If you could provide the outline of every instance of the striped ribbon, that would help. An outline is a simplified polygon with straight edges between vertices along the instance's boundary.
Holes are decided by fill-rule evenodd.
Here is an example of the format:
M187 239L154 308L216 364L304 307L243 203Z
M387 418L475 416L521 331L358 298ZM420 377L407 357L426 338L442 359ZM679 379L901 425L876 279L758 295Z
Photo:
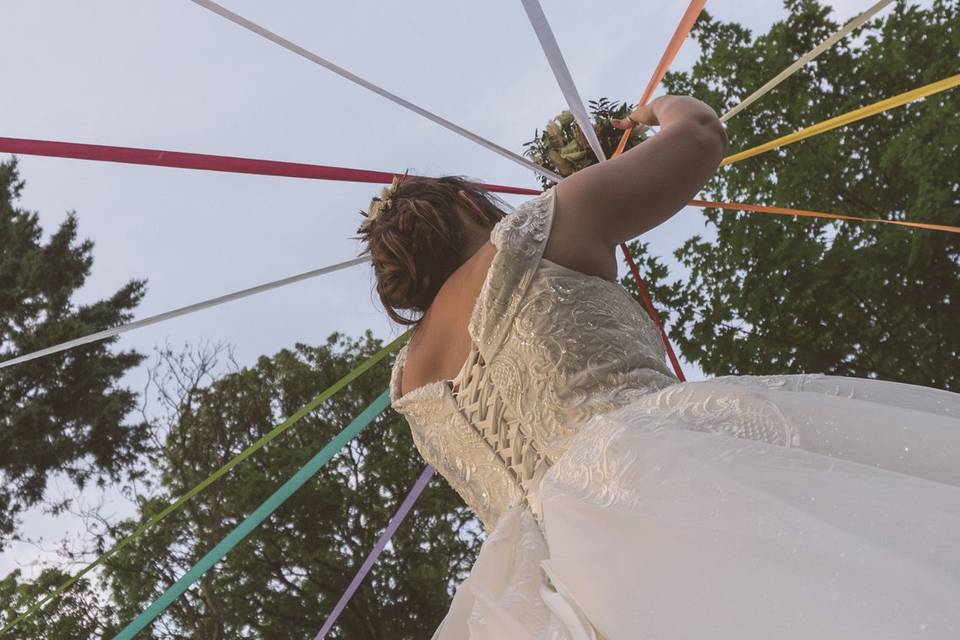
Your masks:
M231 11L211 0L190 0L196 4L284 48L293 53L329 70L346 79L382 97L480 145L555 182L560 182L560 176L532 162L509 150L384 89L377 85L267 29L258 24Z
M369 257L364 256L244 289L134 321L123 325L94 333L0 362L0 369L20 364L42 357L113 337L131 331L237 300L337 271L370 261Z
M323 640L329 632L393 536L435 473L433 468L428 465L423 471L371 551L366 558L322 627L313 640Z
M857 121L955 87L960 85L960 73L946 78L851 111L770 141L724 158L721 162L721 166L731 164L805 139Z
M223 558L309 480L339 451L391 404L389 390L384 390L378 397L285 483L205 555L142 613L119 632L112 640L130 640L148 625L207 571Z
M854 18L810 51L799 58L773 78L728 111L720 118L721 122L725 122L780 84L794 73L826 51L850 33L861 26L893 0L881 0Z
M139 164L255 174L387 184L401 174L330 166L302 164L265 160L132 148L0 137L0 152ZM478 187L494 192L535 196L541 194L541 190L528 188L482 183L473 183ZM873 218L861 218L840 214L808 212L803 215L816 213L816 217L824 217L856 221L880 221ZM930 224L920 228L951 232L954 226ZM749 205L731 205L726 208L742 208ZM756 213L775 213L758 209ZM726 203L718 203L710 206L719 206ZM798 213L790 213L786 215L802 215ZM791 212L798 210L786 209Z
M303 407L237 455L201 482L139 526L129 535L121 540L80 571L72 576L14 620L0 630L1 636L32 616L76 583L79 579L142 536L145 532L182 506L217 480L277 437L390 354L398 349L410 337L408 332L394 340L341 378L314 398Z

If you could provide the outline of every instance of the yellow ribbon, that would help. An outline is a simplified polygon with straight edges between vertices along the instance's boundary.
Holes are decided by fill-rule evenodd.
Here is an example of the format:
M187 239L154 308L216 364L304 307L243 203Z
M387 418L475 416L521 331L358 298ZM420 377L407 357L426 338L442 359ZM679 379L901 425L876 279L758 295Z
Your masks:
M731 164L766 152L872 116L882 112L960 85L960 73L944 79L892 97L829 119L819 123L727 157L720 162L721 166Z

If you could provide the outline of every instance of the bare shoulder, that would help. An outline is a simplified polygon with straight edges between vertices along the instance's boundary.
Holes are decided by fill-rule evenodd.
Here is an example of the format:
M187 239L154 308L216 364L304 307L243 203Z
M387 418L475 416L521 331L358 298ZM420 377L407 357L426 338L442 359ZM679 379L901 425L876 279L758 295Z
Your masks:
M446 280L415 331L407 348L407 353L400 386L403 394L430 383L454 378L469 355L471 343L468 327L471 314L496 251L492 243L487 243Z
M590 213L585 206L574 198L564 197L569 188L565 180L554 187L553 219L550 235L543 254L544 258L567 268L589 275L615 281L617 276L617 265L615 251L609 243L603 241L601 234L597 233L595 227L600 221L590 221Z

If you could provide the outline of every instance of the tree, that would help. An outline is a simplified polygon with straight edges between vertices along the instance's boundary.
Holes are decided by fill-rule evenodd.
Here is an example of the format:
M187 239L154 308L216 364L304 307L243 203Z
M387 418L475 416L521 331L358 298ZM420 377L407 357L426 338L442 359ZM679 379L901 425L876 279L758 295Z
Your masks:
M111 352L109 340L0 370L0 423L4 439L0 454L0 549L15 529L17 514L42 499L49 475L63 472L80 485L90 480L118 479L124 470L133 473L137 457L147 449L145 425L127 422L128 415L136 406L136 394L117 383L124 373L141 362L142 356L132 351ZM130 320L144 293L144 281L131 280L109 298L77 306L72 299L88 277L93 263L93 242L77 239L77 218L72 212L44 243L37 214L15 206L25 184L19 178L16 161L0 162L0 361Z
M389 409L233 552L172 605L142 637L222 639L226 638L301 639L316 633L423 468L405 420ZM139 518L112 525L103 521L96 553L181 495L381 347L368 333L356 341L336 334L320 347L298 346L258 360L255 366L218 373L226 354L222 348L206 348L177 353L166 347L153 370L153 397L160 397L162 427L154 424L165 440L157 467L161 491L139 499ZM89 620L78 615L75 599L41 614L50 618L17 637L58 640L76 637L112 637L282 484L386 387L390 372L381 364L355 382L109 561L99 580L109 601L88 605L99 608L94 632L78 632ZM420 638L430 636L445 613L454 589L471 567L481 541L480 523L447 484L437 478L428 487L342 616L331 637L355 639ZM50 629L71 629L55 635Z
M716 239L691 238L676 254L691 276L659 291L678 312L671 336L708 373L816 372L883 379L960 390L960 332L956 331L960 308L960 238L954 234L906 229L890 225L798 220L710 210L704 215ZM711 199L752 202L881 218L960 224L960 178L954 162L960 153L960 95L956 89L723 169L706 189ZM955 74L960 43L960 2L936 0L928 10L898 2L885 18L874 20L729 122L728 132L734 148L742 149L867 104ZM668 74L668 91L695 95L723 112L838 28L827 8L812 0L787 0L789 15L756 38L738 25L703 16L693 31L703 52L690 73Z
M886 225L799 219L707 209L703 212L707 233L691 237L674 255L690 273L680 280L641 242L630 243L663 317L671 323L670 336L686 358L711 375L815 372L882 379L960 390L960 331L956 330L960 309L960 238L954 234L907 229ZM960 177L954 163L960 152L960 93L955 89L725 168L704 188L709 199L838 212L877 218L960 224ZM732 149L745 149L828 118L957 73L957 52L960 48L960 2L935 0L927 10L899 2L884 18L871 21L727 123ZM735 23L718 21L704 11L692 32L702 52L690 72L668 72L664 82L669 93L695 95L722 113L839 28L827 8L813 0L785 0L788 15L759 36ZM636 287L629 277L622 282L636 296Z
M105 627L103 617L109 618L109 602L93 591L89 580L81 579L73 589L62 596L54 609L33 617L25 621L7 635L12 638L37 639L43 638L62 639L74 639L100 637ZM0 619L5 624L41 599L69 577L61 569L49 568L43 571L35 581L22 581L18 570L10 573L0 581Z

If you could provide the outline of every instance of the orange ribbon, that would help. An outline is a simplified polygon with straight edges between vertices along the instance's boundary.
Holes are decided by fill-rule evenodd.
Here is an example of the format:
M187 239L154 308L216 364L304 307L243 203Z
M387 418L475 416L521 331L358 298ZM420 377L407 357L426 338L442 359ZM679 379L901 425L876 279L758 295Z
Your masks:
M704 7L707 0L691 0L663 54L645 90L637 104L638 108L646 104L655 89L659 84L672 63ZM622 135L621 139L612 157L616 157L623 153L632 129L626 129Z
M786 215L815 218L846 220L861 222L889 224L938 231L943 231L953 233L960 233L960 227L955 226L864 217L824 212L740 203L732 203L698 200L689 201L689 205L700 207L713 207L728 210L740 210L752 212L780 215Z
M691 1L660 60L637 106L645 105L656 87L661 81L704 7L706 0L691 0ZM620 247L643 301L660 333L666 351L677 378L682 382L686 381L679 362L650 296L626 243L621 243ZM632 130L626 128L612 157L616 157L623 153Z

